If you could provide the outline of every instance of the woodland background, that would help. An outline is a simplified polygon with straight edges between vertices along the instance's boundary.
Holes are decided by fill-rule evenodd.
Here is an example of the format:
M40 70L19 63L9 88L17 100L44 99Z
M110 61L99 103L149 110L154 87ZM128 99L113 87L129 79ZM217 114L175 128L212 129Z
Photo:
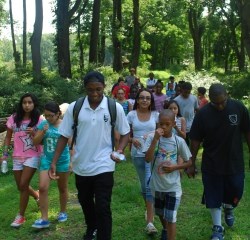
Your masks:
M26 4L26 0L22 0L23 10L22 34L15 34L16 24L12 11L12 0L8 0L10 11L6 12L3 7L5 0L0 0L0 28L11 28L11 38L0 37L0 116L8 114L12 111L21 94L28 91L32 91L38 95L42 106L48 99L54 99L60 103L74 101L82 92L81 79L87 71L94 69L103 72L106 77L108 94L113 83L121 76L126 76L130 67L136 68L138 74L144 81L147 77L149 72L153 71L157 77L166 82L170 74L174 74L177 80L189 80L193 85L198 86L216 79L226 84L232 97L242 99L248 105L250 92L249 60L250 54L250 0L212 0L208 1L200 0L116 0L51 0L51 10L54 15L55 34L42 34L43 26L43 0L35 0L35 9L30 9ZM33 32L27 32L27 15L28 11L35 11L35 19Z

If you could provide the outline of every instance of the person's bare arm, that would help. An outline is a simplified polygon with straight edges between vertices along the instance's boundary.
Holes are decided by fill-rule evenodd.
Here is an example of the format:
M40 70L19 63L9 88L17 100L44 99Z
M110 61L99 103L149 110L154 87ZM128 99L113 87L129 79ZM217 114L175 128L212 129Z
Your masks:
M201 142L196 140L191 140L191 144L190 149L192 155L191 160L192 158L192 165L189 167L188 167L186 172L189 178L190 177L195 177L195 167L196 167L195 163L198 152L200 145Z
M58 178L56 175L56 164L63 151L67 144L69 139L61 135L58 140L57 143L56 147L52 161L51 166L49 172L49 177L54 180Z
M249 154L249 170L250 168L250 132L249 132L245 134L246 141L248 146Z
M154 156L155 148L160 138L160 136L162 136L164 132L163 129L159 128L157 128L154 135L153 139L150 146L147 151L145 155L145 158L146 162L151 162L154 158Z
M38 130L33 138L33 143L34 145L38 145L41 144L42 141L45 134L48 129L48 124L45 124L43 128L43 130Z

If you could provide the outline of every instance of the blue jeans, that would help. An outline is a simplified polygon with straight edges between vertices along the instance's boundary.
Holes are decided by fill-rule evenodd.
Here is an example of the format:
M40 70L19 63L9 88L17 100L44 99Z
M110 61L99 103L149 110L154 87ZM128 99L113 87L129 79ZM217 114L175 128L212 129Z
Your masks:
M141 190L144 200L147 201L153 202L153 198L150 187L149 188L148 181L151 175L151 163L147 163L145 160L145 157L132 157L132 161L134 165L140 181Z

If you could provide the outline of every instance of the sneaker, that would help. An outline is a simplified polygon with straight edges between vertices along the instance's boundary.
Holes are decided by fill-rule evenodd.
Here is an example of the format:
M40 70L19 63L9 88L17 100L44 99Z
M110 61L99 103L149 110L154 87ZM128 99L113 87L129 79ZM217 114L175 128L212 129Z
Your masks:
M234 219L233 208L224 208L224 213L225 223L230 227L232 227L234 223L235 217Z
M87 230L83 237L83 240L94 240L97 234L97 229L92 230L88 230L87 228Z
M156 233L157 233L157 230L153 224L153 223L150 222L150 224L149 222L145 229L146 233L149 235Z
M218 225L214 225L212 229L212 233L213 232L210 239L213 240L223 240L224 238L224 229L223 227Z
M47 228L50 226L50 222L47 220L40 219L36 220L34 224L31 226L34 228L40 229Z
M58 222L63 222L67 221L67 217L68 218L66 213L62 212L60 212L57 218Z
M11 224L12 227L20 227L24 222L25 224L26 219L22 216L19 214L18 214L15 219Z
M163 229L161 233L161 237L160 240L167 240L167 230L165 229Z

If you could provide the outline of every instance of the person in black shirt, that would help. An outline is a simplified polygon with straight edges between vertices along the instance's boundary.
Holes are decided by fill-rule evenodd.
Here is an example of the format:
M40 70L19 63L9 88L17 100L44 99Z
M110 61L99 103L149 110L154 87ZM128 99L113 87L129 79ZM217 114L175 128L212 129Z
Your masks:
M189 177L195 177L195 161L201 143L203 144L202 163L201 167L203 187L204 186L203 201L210 210L213 224L211 240L217 240L223 239L224 229L221 222L221 208L224 208L225 223L230 227L234 225L234 219L233 210L238 204L243 194L244 182L244 168L243 149L242 134L244 135L250 152L250 126L249 113L247 109L241 102L228 98L224 85L216 83L211 85L209 89L209 94L210 102L201 109L195 116L190 133L192 159L193 165L186 170Z

